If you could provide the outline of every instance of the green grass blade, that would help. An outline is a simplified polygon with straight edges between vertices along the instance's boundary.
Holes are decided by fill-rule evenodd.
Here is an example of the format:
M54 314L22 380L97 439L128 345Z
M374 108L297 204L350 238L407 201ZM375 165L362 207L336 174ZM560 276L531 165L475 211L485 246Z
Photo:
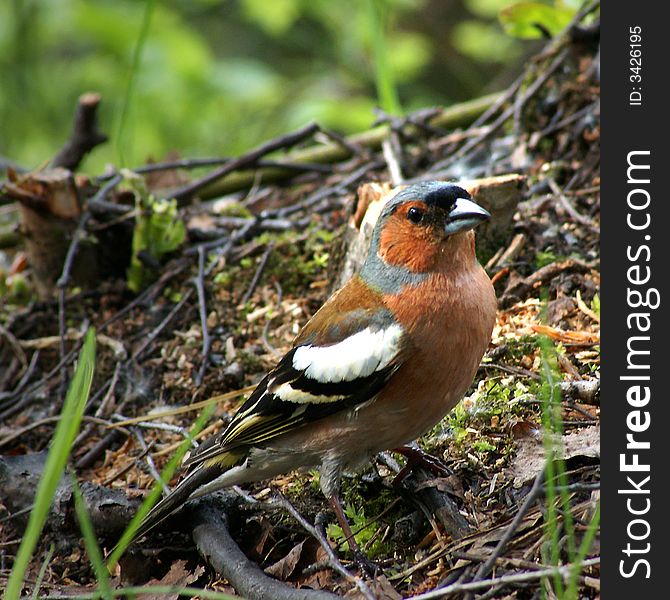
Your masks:
M129 115L138 73L146 41L148 37L155 0L146 0L145 9L137 40L134 47L132 61L118 123L116 140L119 164L121 166L125 166L125 151L127 144L126 140Z
M567 600L576 600L579 598L577 585L579 576L581 571L581 564L588 554L591 548L600 524L600 502L598 502L592 518L584 535L571 572L566 593L564 597Z
M240 596L232 596L226 593L192 587L186 587L175 585L164 585L150 586L146 585L144 586L121 588L114 590L114 598L129 598L133 599L147 595L153 598L157 598L161 596L195 598L193 597L201 598L205 600L240 600ZM65 598L72 598L72 600L96 600L102 598L100 590L68 596L61 594L53 597L53 599L63 600ZM51 596L44 596L42 600L50 600Z
M107 560L107 569L112 572L118 560L134 537L135 533L139 527L140 523L159 499L162 493L162 487L160 482L156 482L126 529L116 546ZM184 456L192 446L191 441L202 429L217 406L216 402L207 407L199 417L190 431L188 436L180 446L160 474L162 481L170 481L180 464Z
M42 565L39 572L31 598L31 600L37 600L40 588L45 576L46 571L55 551L55 545L52 543L49 548L45 557Z
M113 596L112 589L110 584L108 572L105 566L103 556L97 541L92 523L84 502L78 483L74 475L71 479L75 505L75 510L83 537L87 553L94 570L99 589L104 600L112 600Z
M73 442L78 431L83 413L90 391L95 365L96 338L94 328L88 329L71 384L68 390L59 421L55 431L45 464L44 471L39 483L33 508L9 578L4 596L5 600L18 600L21 593L23 578L52 505L54 495L65 468Z
M386 113L394 115L401 115L402 111L393 74L393 70L388 60L388 51L386 41L386 24L388 9L387 0L367 0L367 11L368 25L371 37L375 74L375 80L379 104Z

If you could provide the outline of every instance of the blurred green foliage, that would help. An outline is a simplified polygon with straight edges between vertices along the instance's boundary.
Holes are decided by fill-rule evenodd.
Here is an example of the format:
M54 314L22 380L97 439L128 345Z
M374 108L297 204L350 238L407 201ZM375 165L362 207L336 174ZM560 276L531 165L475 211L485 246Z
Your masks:
M580 3L573 0L557 0L551 4L540 2L520 2L504 8L500 11L500 21L510 35L523 39L536 39L545 34L555 35L565 28L576 13Z
M374 119L373 108L380 103L388 111L454 103L504 86L516 72L526 45L505 34L497 15L511 0L339 0L5 0L0 3L0 154L30 169L50 159L68 136L77 96L86 91L99 91L103 98L100 110L101 129L110 135L110 142L94 151L82 168L98 174L106 164L133 166L174 149L184 156L225 155L241 153L255 144L312 120L347 133L368 128Z

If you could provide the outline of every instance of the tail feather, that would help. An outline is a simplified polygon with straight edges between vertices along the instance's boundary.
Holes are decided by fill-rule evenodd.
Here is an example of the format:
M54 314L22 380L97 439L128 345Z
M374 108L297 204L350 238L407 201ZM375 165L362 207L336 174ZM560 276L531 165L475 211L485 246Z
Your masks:
M166 496L161 499L150 511L144 518L135 534L134 539L139 539L161 523L183 505L198 488L212 481L223 473L222 469L216 465L209 467L201 467L196 469L185 478Z

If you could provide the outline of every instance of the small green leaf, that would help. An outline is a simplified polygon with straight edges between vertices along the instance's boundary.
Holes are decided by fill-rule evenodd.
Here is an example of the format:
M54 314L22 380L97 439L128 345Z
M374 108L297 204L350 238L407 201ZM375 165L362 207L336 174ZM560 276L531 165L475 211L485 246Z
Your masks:
M133 234L131 263L127 270L127 284L132 291L138 292L155 278L155 270L147 264L148 260L141 260L140 256L144 254L159 262L164 255L177 249L183 242L186 236L186 228L178 213L176 201L158 199L147 192L140 180L131 176L125 180L130 183L135 195L137 216Z
M527 39L536 39L542 37L542 29L548 31L552 36L557 34L565 28L576 13L573 9L557 5L552 6L538 2L520 2L503 9L499 12L499 19L508 34L518 38Z
M600 317L600 298L598 294L595 294L591 302L591 308L594 312L596 314Z

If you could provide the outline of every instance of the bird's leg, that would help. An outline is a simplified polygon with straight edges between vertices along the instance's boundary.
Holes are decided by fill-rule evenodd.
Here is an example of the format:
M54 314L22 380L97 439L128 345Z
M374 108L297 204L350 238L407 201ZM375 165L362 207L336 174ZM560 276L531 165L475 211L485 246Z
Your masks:
M452 471L441 461L437 458L425 452L417 445L414 443L410 445L405 445L394 449L393 451L402 455L406 458L407 462L405 465L394 479L393 484L396 487L417 465L425 469L431 471L434 475L445 477L451 475Z
M328 498L331 507L335 513L338 522L345 536L348 545L353 555L355 563L366 573L373 578L378 567L367 558L356 541L343 509L339 496L335 493Z

